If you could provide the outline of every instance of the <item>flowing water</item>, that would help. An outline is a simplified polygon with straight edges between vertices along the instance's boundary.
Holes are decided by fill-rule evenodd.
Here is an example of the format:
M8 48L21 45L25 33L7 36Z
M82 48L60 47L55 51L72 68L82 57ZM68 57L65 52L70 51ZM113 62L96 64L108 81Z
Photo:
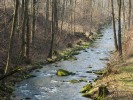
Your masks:
M92 81L97 78L97 77L98 76L93 73L86 73L86 71L100 70L106 67L107 60L103 60L109 58L110 54L114 49L113 36L112 27L110 26L102 30L103 37L97 39L88 49L80 51L80 55L76 55L77 60L73 61L63 61L52 64L47 65L37 71L32 72L31 74L36 75L36 77L24 80L16 85L16 88L11 98L13 100L91 100L89 99L84 97L83 98L81 93L79 93L80 89L89 82L94 82ZM76 75L60 77L56 76L56 71L59 69L64 69L76 73ZM73 84L67 81L72 80L74 79L86 79L88 82L82 82Z

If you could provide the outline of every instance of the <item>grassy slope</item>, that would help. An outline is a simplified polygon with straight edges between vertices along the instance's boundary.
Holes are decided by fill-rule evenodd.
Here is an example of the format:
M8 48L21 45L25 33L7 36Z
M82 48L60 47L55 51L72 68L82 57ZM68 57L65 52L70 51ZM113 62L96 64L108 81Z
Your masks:
M108 98L105 99L110 100L132 100L133 98L133 94L132 96L133 92L133 63L128 63L123 65L122 65L118 67L117 65L117 67L113 67L113 70L111 74L107 76L106 76L100 80L99 79L96 83L96 85L100 85L103 84L107 85L110 92L110 95L106 97Z
M111 65L110 67L111 73L108 74L110 75L103 75L105 76L99 79L94 83L94 87L93 87L94 89L102 85L108 86L107 87L110 93L109 94L105 99L106 100L133 100L133 55L132 57L133 53L133 43L132 39L133 35L132 32L133 34L133 29L132 29L127 32L126 33L126 37L124 38L123 49L123 53L124 61L119 61L118 55L115 53L114 52L113 57L111 57L110 61Z

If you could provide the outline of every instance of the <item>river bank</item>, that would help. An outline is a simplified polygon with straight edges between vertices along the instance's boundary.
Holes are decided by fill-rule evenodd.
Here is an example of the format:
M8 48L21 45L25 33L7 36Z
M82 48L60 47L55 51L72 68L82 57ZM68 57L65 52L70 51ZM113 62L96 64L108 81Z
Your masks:
M38 100L36 99L43 100L53 100L53 98L56 100L68 99L72 98L74 100L88 100L88 98L84 98L79 92L82 87L83 86L88 82L93 82L96 78L97 80L97 76L93 71L102 69L107 65L104 63L108 61L102 59L109 57L111 51L113 51L113 38L112 29L109 27L105 27L108 29L103 29L100 36L103 36L98 38L90 45L90 47L80 51L79 54L75 55L76 59L77 60L69 60L61 61L46 65L45 66L44 64L42 69L34 70L31 74L36 76L36 77L28 79L25 80L15 85L15 91L14 91L12 96L12 100L17 100L22 99L29 98L33 100ZM57 76L56 73L58 69L62 69L67 70L76 74L73 75L62 77ZM85 81L80 81L81 79ZM93 73L88 73L88 72L92 72ZM110 37L110 38L108 37L109 35ZM107 42L106 43L106 44L103 43Z
M106 69L106 72L101 74L100 72L101 77L93 84L93 88L88 90L88 92L83 95L86 97L90 97L94 99L95 98L96 100L100 100L102 99L107 100L132 100L133 98L133 72L132 74L133 70L133 59L131 58L129 59L128 59L123 62L111 62L111 63L108 68L110 68L108 69L110 70ZM98 95L99 89L101 86L105 86L109 92L110 93L105 94L103 97L99 97ZM112 58L115 59L117 58ZM110 71L109 73L107 72ZM100 98L101 98L101 99L97 99Z
M132 47L133 49L132 43L133 45L132 36L132 29L125 33L126 35L127 36L122 38L124 38L123 47L123 59L121 60L118 55L117 52L114 52L110 58L108 63L106 69L103 70L98 73L96 73L100 75L100 78L95 82L91 88L88 88L88 92L83 95L83 96L90 97L94 99L94 98L99 100L103 99L108 100L133 100L133 58L132 56L133 52ZM99 90L99 89L101 86L105 86L108 91L109 92L105 95L103 94L101 98L102 99L98 99L100 98L98 94Z
M84 50L90 46L95 40L100 34L96 34L96 32L91 38L90 40L88 37L87 37L82 33L77 33L80 35L78 36L79 40L77 41L76 41L75 45L71 44L69 44L65 47L69 47L61 51L55 51L56 54L55 55L53 58L54 59L48 59L44 61L45 60L40 60L36 62L29 65L22 65L18 67L16 71L19 70L18 72L20 73L16 73L6 78L5 79L6 83L5 86L3 85L0 86L1 90L0 88L0 100L9 100L10 98L10 96L14 90L14 88L15 84L23 80L28 79L32 77L36 77L34 75L28 74L31 72L35 70L35 69L39 69L43 67L45 65L56 62L61 61L68 60L72 61L76 60L76 56L75 58L74 56L79 54L80 52L78 51Z

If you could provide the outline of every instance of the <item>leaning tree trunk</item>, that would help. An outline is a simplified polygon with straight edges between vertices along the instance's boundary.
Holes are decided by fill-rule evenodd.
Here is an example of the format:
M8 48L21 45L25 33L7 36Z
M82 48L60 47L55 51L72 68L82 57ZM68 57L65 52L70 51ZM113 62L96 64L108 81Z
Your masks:
M7 73L7 69L8 69L11 56L12 49L13 41L14 36L17 22L18 9L19 5L19 0L15 0L15 7L13 19L11 32L10 36L10 40L8 50L8 55L6 63L5 72L4 71L5 75Z

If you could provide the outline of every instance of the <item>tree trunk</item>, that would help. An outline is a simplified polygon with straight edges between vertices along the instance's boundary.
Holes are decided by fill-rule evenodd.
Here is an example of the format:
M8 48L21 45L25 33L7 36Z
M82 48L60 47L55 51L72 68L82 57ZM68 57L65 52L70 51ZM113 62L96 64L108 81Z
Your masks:
M125 9L125 0L122 0L122 4L123 14L123 32L125 35L126 24L126 20L125 17L126 19L125 12L126 14Z
M30 19L29 21L29 15L27 11L27 27L26 40L26 63L29 64L30 63L30 59L29 55L30 51L30 30L29 25L30 27L29 23ZM28 7L28 4L27 5Z
M63 1L62 9L61 16L61 23L60 34L62 33L63 25L64 21L64 17L65 7L65 2L67 1Z
M32 22L32 27L31 40L31 44L32 42L34 44L35 32L36 25L35 27L36 23L36 0L33 0L33 5L32 10L33 8L32 13L33 13Z
M131 14L132 4L131 0L129 0L129 11L128 24L128 29L130 29L131 23Z
M56 0L52 0L52 24L51 29L52 27L51 31L52 29L52 36L51 40L50 49L49 53L48 58L52 58L53 52L53 45L54 41L55 27L55 4Z
M45 33L48 34L48 33L49 23L48 25L49 21L49 7L50 3L49 5L49 0L47 0L46 3L46 20L45 29Z
M90 25L91 23L90 28L90 34L92 30L92 23L93 17L92 19L93 15L93 11L92 13L93 9L93 4L92 0L91 0L91 4L90 17Z
M7 73L7 69L8 69L11 56L12 48L13 40L15 32L17 21L17 14L18 16L17 12L18 14L19 0L15 0L15 6L14 15L13 19L11 32L10 36L10 40L8 50L8 55L6 63L5 71L5 75Z
M116 51L118 51L118 50L117 37L116 32L115 19L114 9L114 5L113 2L114 4L113 0L111 0L112 13L112 22L113 26L114 38L114 43Z
M27 18L28 14L27 16L28 12L27 14L28 10L28 2L30 1L26 0L24 4L25 8L24 9L24 16L22 30L22 41L21 48L22 52L21 56L22 60L22 64L25 60L26 56L26 31L25 33L26 27Z
M118 0L118 9L119 7L118 16L118 47L119 55L121 58L122 54L122 46L121 33L121 2L122 4L121 0Z

